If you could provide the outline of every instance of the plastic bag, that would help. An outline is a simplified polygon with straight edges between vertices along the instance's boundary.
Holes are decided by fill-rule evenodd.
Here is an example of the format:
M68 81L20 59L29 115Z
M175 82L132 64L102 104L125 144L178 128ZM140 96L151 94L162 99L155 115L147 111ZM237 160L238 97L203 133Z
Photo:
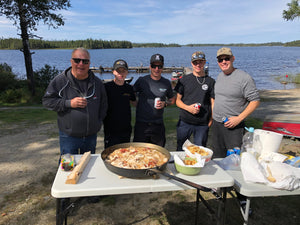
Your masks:
M236 154L232 154L228 156L221 160L222 161L217 162L219 166L225 170L239 170L240 168L240 156Z
M267 183L266 174L265 170L264 169L259 163L256 159L251 153L245 152L241 155L241 165L240 165L243 176L245 181L248 182Z

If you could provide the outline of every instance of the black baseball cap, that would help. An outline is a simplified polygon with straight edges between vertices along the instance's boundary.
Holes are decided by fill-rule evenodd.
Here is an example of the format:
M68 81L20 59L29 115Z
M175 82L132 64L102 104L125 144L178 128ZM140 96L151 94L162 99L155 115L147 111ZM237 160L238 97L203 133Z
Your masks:
M113 66L113 70L117 70L119 68L123 68L127 70L128 70L128 65L126 61L121 59L119 59L115 61Z
M162 55L158 54L153 54L155 55L152 55L150 60L150 64L152 64L156 62L158 62L162 64L163 66L164 62L164 57Z

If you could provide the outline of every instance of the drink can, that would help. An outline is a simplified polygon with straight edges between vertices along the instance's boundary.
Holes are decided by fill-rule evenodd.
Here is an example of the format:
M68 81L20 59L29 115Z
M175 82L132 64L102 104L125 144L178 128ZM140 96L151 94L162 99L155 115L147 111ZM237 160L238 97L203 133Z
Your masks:
M157 108L158 101L162 100L159 98L161 97L156 97L154 101L154 108Z
M235 153L233 149L228 149L227 151L227 155L225 156L228 156L232 154L236 154Z
M228 120L228 118L224 116L222 119L223 123L226 123Z
M240 155L240 151L241 152L239 147L234 147L234 149L233 149L235 154Z
M201 103L196 103L194 106L195 108L200 109L201 105Z

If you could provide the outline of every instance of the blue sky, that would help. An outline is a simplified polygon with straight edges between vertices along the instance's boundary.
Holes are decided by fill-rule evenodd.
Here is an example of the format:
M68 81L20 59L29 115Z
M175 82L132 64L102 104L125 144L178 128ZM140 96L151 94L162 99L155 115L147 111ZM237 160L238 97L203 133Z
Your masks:
M292 0L253 0L249 1L235 0L120 0L71 0L72 7L68 10L59 12L65 17L65 25L56 29L48 29L48 25L40 25L37 32L35 34L44 38L44 40L74 40L92 38L92 39L113 40L125 40L137 43L153 42L186 44L193 43L199 43L203 44L210 43L228 44L229 43L252 43L279 42L287 42L296 40L300 40L300 18L293 21L285 21L282 17L283 10L287 8L287 4ZM0 19L0 37L4 38L17 37L17 28L13 26L11 21L2 16Z

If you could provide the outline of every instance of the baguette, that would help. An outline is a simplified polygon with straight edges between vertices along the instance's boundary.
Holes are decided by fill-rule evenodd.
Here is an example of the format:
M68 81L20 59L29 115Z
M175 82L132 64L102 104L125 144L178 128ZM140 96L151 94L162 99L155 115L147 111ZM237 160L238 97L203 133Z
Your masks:
M81 158L78 165L77 164L71 173L67 178L66 182L64 183L69 184L76 184L78 181L84 169L88 163L90 159L91 155L91 154L90 150L89 152L85 152Z

